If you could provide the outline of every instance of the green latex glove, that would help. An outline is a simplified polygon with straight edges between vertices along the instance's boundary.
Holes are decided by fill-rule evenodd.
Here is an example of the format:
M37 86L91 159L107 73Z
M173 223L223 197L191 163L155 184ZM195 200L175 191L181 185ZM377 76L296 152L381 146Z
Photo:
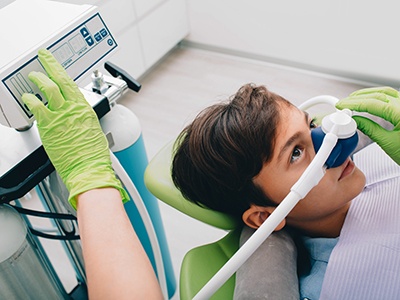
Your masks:
M39 72L30 72L29 78L40 90L48 101L48 108L32 94L23 94L22 99L29 108L36 118L38 130L44 147L50 159L70 193L69 201L73 208L77 206L76 196L88 190L105 187L114 187L120 191L123 201L127 201L129 197L112 169L108 144L95 112L85 99L78 87L49 51L43 49L38 51L38 57L49 77Z
M391 130L388 130L382 127L375 122L362 116L353 116L358 128L367 135L374 141L395 161L400 165L400 96L398 91L389 87L379 87L377 88L372 88L362 89L353 93L348 97L339 101L336 106L339 109L349 108L348 109L360 112L366 112L382 118L391 123L395 127Z

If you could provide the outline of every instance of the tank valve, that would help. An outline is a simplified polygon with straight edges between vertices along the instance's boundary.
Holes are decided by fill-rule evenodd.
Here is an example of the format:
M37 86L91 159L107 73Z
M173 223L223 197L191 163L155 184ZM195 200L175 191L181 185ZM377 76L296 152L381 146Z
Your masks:
M94 71L91 77L92 79L92 85L93 83L92 90L95 92L99 94L105 94L109 87L107 83L105 82L103 74L98 70L94 70Z

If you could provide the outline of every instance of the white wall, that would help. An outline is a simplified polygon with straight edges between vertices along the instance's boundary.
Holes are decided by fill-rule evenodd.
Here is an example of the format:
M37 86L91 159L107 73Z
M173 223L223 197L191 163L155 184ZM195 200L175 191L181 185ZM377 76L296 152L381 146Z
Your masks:
M189 44L274 62L282 62L292 65L368 81L400 87L400 42L400 2L392 0L369 1L355 0L204 0L187 0L188 4L191 31L187 39Z

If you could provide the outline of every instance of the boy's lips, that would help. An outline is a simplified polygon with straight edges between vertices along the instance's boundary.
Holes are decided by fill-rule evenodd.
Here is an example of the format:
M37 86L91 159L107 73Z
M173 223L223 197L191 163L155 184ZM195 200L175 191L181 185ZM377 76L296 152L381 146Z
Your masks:
M353 172L355 168L355 165L353 161L349 158L344 162L343 166L344 166L341 174L338 180L340 180L347 176Z

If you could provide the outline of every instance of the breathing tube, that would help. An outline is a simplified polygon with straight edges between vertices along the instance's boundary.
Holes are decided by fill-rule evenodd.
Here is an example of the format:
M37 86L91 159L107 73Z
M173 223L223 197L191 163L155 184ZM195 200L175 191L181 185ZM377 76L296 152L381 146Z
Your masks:
M193 300L205 299L209 299L238 269L257 249L269 236L274 230L286 217L299 201L305 197L314 186L316 186L323 177L327 168L334 168L343 164L356 147L358 142L357 127L356 122L352 119L350 110L336 110L335 105L338 99L331 96L319 96L310 99L302 104L299 108L305 110L318 104L329 104L333 106L336 111L324 117L321 126L316 128L311 131L311 135L316 155L299 179L292 187L289 193L265 221L230 259L207 283L196 295Z

